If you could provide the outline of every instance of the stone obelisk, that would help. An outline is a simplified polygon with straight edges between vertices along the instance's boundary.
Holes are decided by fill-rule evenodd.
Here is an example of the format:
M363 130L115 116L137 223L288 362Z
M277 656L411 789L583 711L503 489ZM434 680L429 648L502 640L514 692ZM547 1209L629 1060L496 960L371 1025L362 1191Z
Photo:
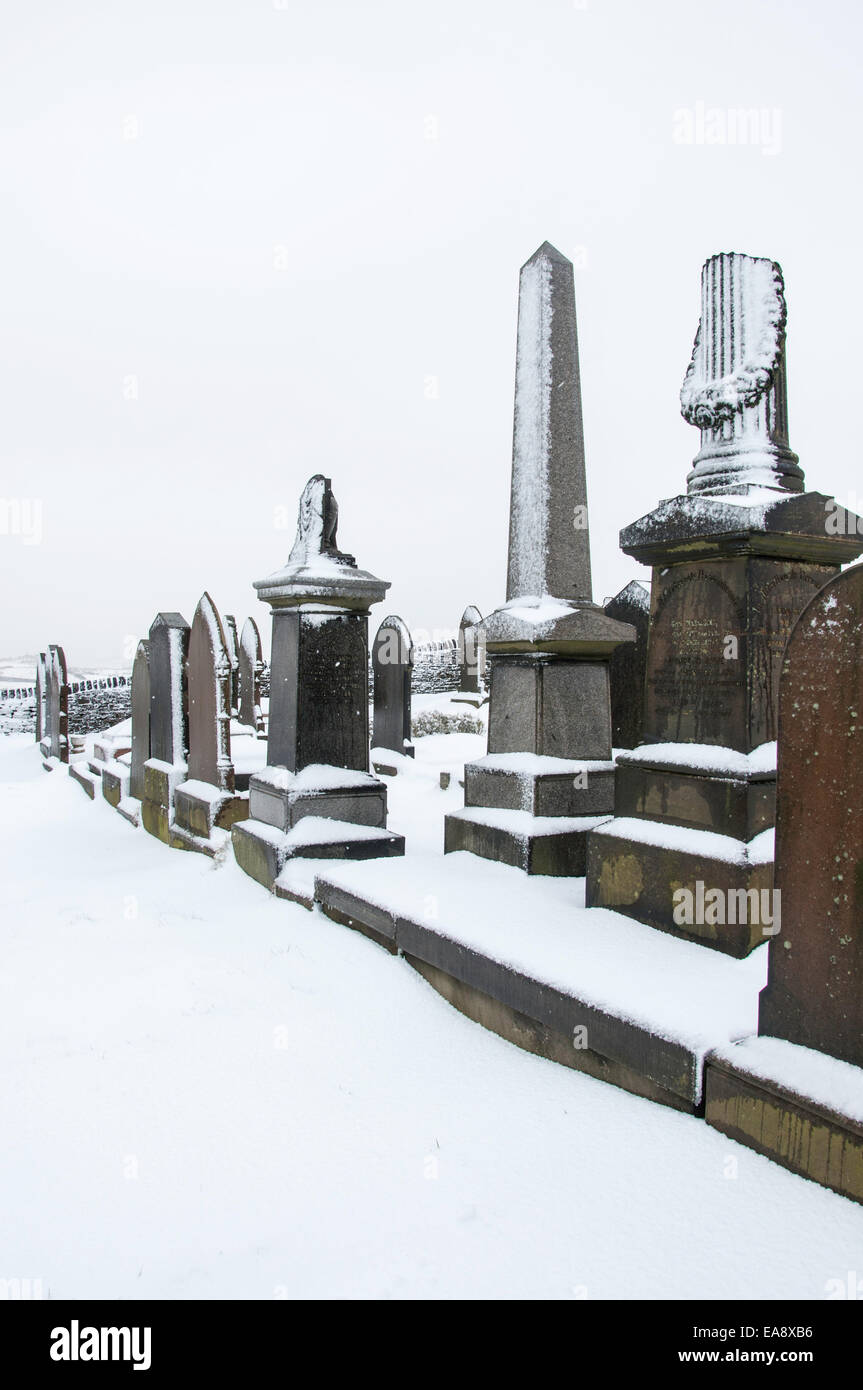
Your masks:
M775 813L778 688L786 639L812 595L863 550L863 529L827 496L804 491L803 473L788 443L785 353L786 306L781 268L773 261L735 253L711 257L702 270L702 317L681 395L682 415L701 431L701 447L687 480L687 493L671 499L620 533L622 550L653 569L642 746L618 757L614 819L590 836L587 904L613 908L646 923L741 957L764 940L770 925L747 908L741 920L737 894L770 891L773 871L770 835ZM689 913L686 902L703 906Z
M445 850L466 850L540 874L576 875L584 872L587 832L614 809L608 660L616 646L635 637L634 628L608 618L592 598L584 445L572 263L545 242L522 268L520 276L507 594L507 602L483 621L481 629L491 668L488 755L465 768L465 810L446 816Z

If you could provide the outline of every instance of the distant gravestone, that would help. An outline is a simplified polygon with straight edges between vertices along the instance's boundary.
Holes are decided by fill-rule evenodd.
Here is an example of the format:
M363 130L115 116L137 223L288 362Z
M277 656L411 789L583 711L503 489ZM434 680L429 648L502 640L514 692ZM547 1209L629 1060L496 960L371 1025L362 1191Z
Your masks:
M45 653L39 653L37 662L36 685L35 738L37 742L41 742L46 733L46 713L47 675L47 662Z
M482 616L475 606L470 605L465 609L459 624L458 645L459 679L459 693L479 694L481 686L480 653L481 649L479 625L482 621Z
M169 764L181 764L186 762L188 751L188 717L185 666L189 642L190 626L179 613L159 613L150 628L149 639L151 711L150 736L151 758Z
M822 589L804 610L786 646L780 686L779 743L775 886L781 893L782 929L770 944L768 983L760 1000L759 1032L826 1053L863 1068L863 566L846 570Z
M230 752L231 687L232 669L227 642L219 614L209 594L205 593L199 602L193 619L188 650L189 749L188 766L189 780L201 781L230 792L234 791L234 770Z
M610 658L610 681L612 724L612 746L617 749L634 749L642 742L645 676L650 610L650 597L648 591L638 581L633 581L605 604L604 611L610 618L630 624L636 631L636 642L617 647Z
M232 614L226 614L223 623L223 630L231 667L231 710L235 712L239 709L239 641L236 620Z
M69 762L68 715L68 683L66 657L61 646L51 645L48 650L47 667L49 697L47 702L48 716L48 737L50 744L50 756L58 758L63 763Z
M151 739L150 734L151 700L149 658L150 644L148 640L141 640L138 645L133 665L131 681L131 704L132 738L130 784L130 796L143 801L144 793L144 764L150 756Z
M404 621L398 616L389 616L382 622L374 641L372 655L373 683L373 724L372 747L393 750L403 755L414 756L414 749L411 743L411 681L413 666L413 651L410 633Z
M263 670L262 649L260 634L255 621L250 617L245 620L240 636L239 647L239 719L242 724L254 728L259 732L263 732L263 718L261 708L261 675Z

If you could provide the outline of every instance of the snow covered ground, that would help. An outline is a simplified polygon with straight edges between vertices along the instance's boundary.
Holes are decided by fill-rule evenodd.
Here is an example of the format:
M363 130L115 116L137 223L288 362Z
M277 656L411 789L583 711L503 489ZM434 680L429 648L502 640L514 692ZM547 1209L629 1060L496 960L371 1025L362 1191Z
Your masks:
M3 911L0 959L0 1106L4 1120L0 1180L0 1278L42 1280L43 1297L242 1298L824 1298L827 1284L863 1267L863 1209L795 1176L687 1117L517 1050L458 1014L403 962L322 916L270 897L232 862L170 851L97 799L92 805L63 770L46 775L33 741L24 736L0 740ZM438 772L484 751L480 735L419 739L413 790L391 782L391 823L426 853L441 852L443 812L462 804L456 778L441 792Z

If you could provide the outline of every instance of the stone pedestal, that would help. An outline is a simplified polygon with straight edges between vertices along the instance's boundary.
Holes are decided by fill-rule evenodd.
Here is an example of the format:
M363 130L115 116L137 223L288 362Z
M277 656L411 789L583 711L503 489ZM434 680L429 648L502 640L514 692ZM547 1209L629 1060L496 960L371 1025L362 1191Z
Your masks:
M607 616L592 599L584 451L572 264L546 242L521 269L520 278L507 603L482 622L480 632L490 665L488 757L465 768L465 809L445 817L445 851L465 850L539 874L583 875L588 834L614 807L608 660L618 644L634 640L634 629Z
M764 921L683 923L675 916L676 892L702 892L769 889L769 845L755 842L773 823L779 675L788 633L808 601L863 545L851 526L840 535L829 524L836 507L821 493L803 493L803 474L788 446L784 377L784 302L780 270L773 263L733 256L724 279L708 261L703 283L733 298L718 305L709 298L683 394L684 415L702 428L702 445L685 496L675 497L620 533L622 550L653 569L642 744L636 755L619 757L614 823L602 827L590 838L587 905L613 908L648 924L740 956L765 939ZM748 342L754 355L748 365L739 355ZM752 293L742 291L750 274Z
M382 599L389 584L358 568L353 557L340 551L336 544L337 509L328 480L316 474L301 496L297 536L286 567L254 585L260 597L273 607L273 623L267 769L249 779L249 819L231 831L236 859L244 870L271 889L285 864L291 857L369 857L404 852L404 840L386 829L386 787L369 773L368 684L368 614L370 606Z

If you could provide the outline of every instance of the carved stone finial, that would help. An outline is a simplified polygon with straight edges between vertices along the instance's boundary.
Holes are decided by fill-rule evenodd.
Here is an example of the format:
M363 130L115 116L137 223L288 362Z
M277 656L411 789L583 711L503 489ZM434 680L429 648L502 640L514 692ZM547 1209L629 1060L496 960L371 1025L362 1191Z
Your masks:
M786 305L781 267L773 261L735 252L711 256L702 270L702 314L692 356L681 391L681 409L685 420L701 429L701 447L687 481L689 493L722 494L765 487L790 492L803 492L803 473L789 445L785 372Z
M300 497L297 533L288 561L288 565L313 566L316 560L324 556L346 566L356 567L356 558L338 550L336 535L338 520L338 506L331 487L331 481L322 475L314 475L307 483Z

